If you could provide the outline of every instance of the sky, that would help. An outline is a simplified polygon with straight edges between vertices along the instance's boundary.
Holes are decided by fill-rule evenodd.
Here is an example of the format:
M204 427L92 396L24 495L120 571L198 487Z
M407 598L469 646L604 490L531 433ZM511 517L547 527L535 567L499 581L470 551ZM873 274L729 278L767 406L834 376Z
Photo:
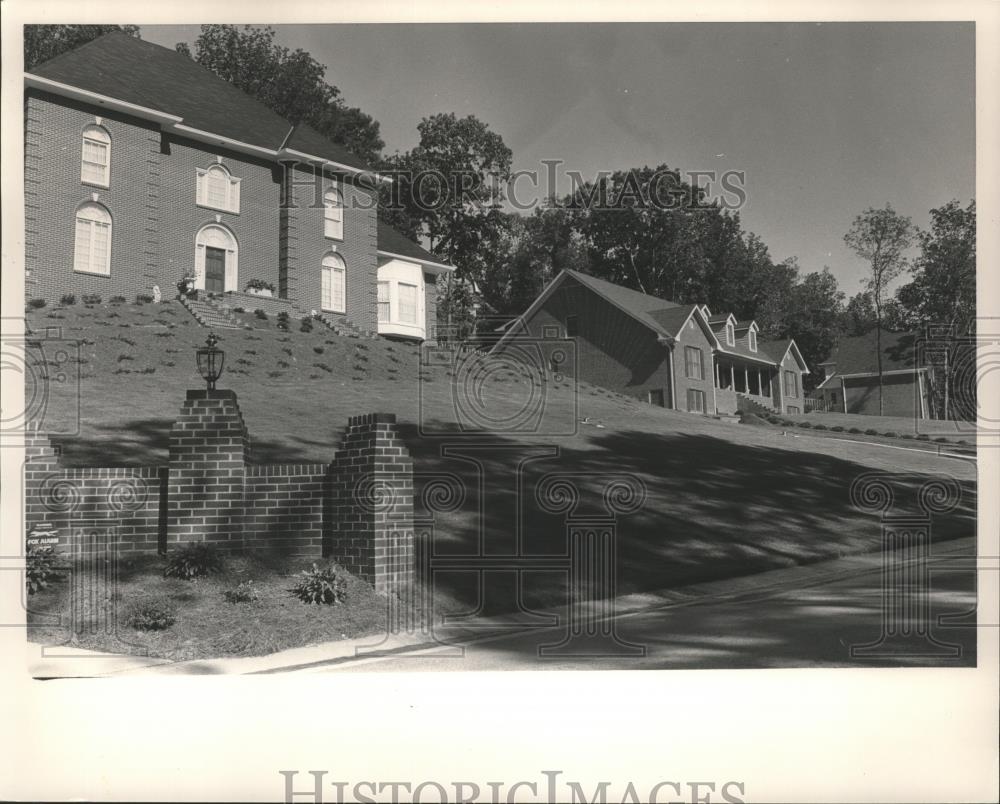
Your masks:
M744 227L762 237L775 261L796 256L803 273L829 267L848 296L860 290L866 267L842 242L853 219L867 207L889 204L922 228L929 225L929 210L956 198L966 205L975 195L974 26L970 23L804 23L484 24L277 25L277 40L284 46L306 50L327 67L326 81L340 88L345 100L379 120L387 154L415 146L419 120L440 111L474 115L500 134L514 155L514 169L544 172L543 160L555 160L589 178L600 172L664 163L680 171L744 171L747 200L739 211ZM142 26L142 38L168 46L197 38L199 26Z

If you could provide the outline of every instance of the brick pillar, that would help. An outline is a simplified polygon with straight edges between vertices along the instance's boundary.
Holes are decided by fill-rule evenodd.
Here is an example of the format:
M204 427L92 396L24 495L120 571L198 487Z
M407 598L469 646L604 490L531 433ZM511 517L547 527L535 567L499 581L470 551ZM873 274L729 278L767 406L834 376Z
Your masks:
M413 483L412 460L398 433L394 414L374 413L350 418L342 443L331 466L333 501L329 543L331 556L351 572L371 583L378 592L399 592L412 582L414 562L413 533Z
M250 452L249 437L234 392L229 390L189 390L179 416L171 429L168 474L168 518L167 549L192 541L208 541L226 548L243 548L245 464Z
M30 426L24 431L25 447L24 473L25 529L26 534L37 527L50 526L58 529L65 528L70 515L79 503L79 494L74 485L63 479L59 455L48 436L38 430L36 426Z

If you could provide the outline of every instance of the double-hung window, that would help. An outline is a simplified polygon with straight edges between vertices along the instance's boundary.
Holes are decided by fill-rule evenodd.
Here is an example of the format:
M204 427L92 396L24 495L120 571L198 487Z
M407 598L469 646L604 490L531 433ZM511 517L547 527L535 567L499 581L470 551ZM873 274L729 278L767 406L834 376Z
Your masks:
M109 134L103 127L96 125L90 125L83 129L82 144L81 173L81 182L104 187L109 187L111 142Z
M104 207L96 203L86 203L77 210L75 221L74 271L93 274L110 275L112 222L110 214Z
M685 374L688 379L704 380L704 373L703 354L701 349L691 346L685 346Z
M342 257L337 254L329 254L323 258L321 273L321 306L323 310L341 313L346 312L346 266Z

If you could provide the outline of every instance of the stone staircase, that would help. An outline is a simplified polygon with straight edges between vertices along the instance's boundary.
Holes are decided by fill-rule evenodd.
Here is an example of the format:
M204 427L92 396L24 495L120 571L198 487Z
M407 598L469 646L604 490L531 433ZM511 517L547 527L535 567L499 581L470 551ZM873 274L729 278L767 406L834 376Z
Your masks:
M738 411L743 412L752 413L760 416L777 414L778 412L774 407L760 403L760 402L741 393L736 392Z
M345 337L375 339L379 337L377 333L362 329L356 325L348 318L344 318L333 316L321 312L316 314L314 318L336 334Z
M213 302L210 297L201 296L194 298L181 296L179 300L182 306L189 311L201 326L213 329L238 329L242 326L229 312Z

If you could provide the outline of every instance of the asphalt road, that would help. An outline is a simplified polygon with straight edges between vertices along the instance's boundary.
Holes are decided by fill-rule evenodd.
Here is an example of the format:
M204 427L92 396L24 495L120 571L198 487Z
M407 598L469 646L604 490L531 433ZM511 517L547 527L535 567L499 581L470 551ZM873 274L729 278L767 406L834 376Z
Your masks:
M613 621L618 639L582 640L563 649L594 654L589 656L540 655L540 646L559 642L567 634L567 628L524 631L465 642L461 650L441 648L422 649L379 658L361 658L300 668L299 673L476 670L699 669L722 668L938 666L945 667L976 666L976 628L939 624L938 617L961 615L976 607L974 560L958 556L930 561L930 589L924 596L912 589L896 600L906 607L925 601L930 604L929 641L914 633L909 640L890 640L864 655L852 655L851 647L880 641L884 623L890 627L894 619L884 617L881 572L856 573L851 577L816 581L793 588L748 593L620 615ZM625 647L621 643L644 647L643 654Z

